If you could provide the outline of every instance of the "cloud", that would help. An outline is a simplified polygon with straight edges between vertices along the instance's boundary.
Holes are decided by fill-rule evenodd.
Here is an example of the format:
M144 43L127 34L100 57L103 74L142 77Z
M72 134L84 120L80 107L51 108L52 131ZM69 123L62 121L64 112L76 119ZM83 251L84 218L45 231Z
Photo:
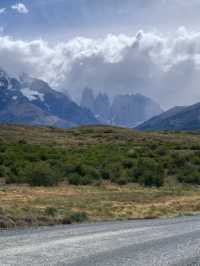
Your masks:
M92 39L80 37L74 38L67 42L61 42L53 46L42 40L27 41L17 40L4 36L0 36L0 58L1 66L14 75L24 72L47 81L55 88L62 91L69 90L73 95L78 95L84 87L88 86L97 90L101 90L105 91L110 95L115 95L118 93L133 93L140 92L157 100L166 108L175 105L190 104L194 102L200 101L200 92L199 88L200 80L200 32L196 32L188 31L182 27L173 35L163 35L157 32L147 32L139 31L135 36L117 35L109 35L103 39Z
M0 8L0 15L5 13L6 12L6 8Z
M11 6L12 9L15 10L20 13L25 14L29 13L29 11L27 7L22 3L16 3L16 4Z

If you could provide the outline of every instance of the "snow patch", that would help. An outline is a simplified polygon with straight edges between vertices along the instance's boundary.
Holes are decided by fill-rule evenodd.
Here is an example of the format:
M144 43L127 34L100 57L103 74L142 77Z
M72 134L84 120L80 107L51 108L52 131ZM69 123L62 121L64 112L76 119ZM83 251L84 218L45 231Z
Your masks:
M44 94L40 93L37 91L32 90L29 88L23 88L21 91L24 96L30 101L38 100L39 97L40 101L44 102Z
M4 85L4 82L0 81L0 87L4 87L5 83Z
M12 99L16 101L18 98L17 96L13 96Z

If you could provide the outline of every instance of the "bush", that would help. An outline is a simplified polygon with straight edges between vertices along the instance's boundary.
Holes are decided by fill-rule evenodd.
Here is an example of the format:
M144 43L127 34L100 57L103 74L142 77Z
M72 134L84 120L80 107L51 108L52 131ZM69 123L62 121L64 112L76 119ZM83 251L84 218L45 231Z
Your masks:
M190 162L195 165L200 165L200 157L196 156L193 156L190 158Z
M88 174L89 175L86 175L82 177L81 176L81 181L80 185L89 185L93 183L94 181L95 180L96 180L94 177Z
M24 145L27 144L26 140L22 139L18 141L18 144Z
M74 213L67 214L63 219L62 223L65 224L77 223L81 223L88 220L88 218L87 213L83 212L72 212Z
M122 161L123 166L126 168L131 168L133 165L133 161L129 159L126 159Z
M53 207L48 207L45 209L45 213L46 215L54 217L56 215L57 211L57 209Z
M196 185L200 185L200 173L196 170L188 168L189 169L184 169L182 172L181 170L178 176L178 181L181 183L192 184Z
M68 182L70 183L68 184L75 185L80 185L81 183L81 176L77 173L74 173L70 174L67 178Z
M1 165L0 166L0 177L6 177L8 173L8 170L5 166Z
M111 179L110 178L110 174L108 170L106 169L102 169L100 172L102 179L107 180Z
M94 180L93 176L89 175L82 176L77 173L72 173L74 174L69 175L67 179L69 183L69 184L74 185L88 185L93 183L95 179Z
M152 186L161 187L164 183L164 179L162 175L156 172L148 170L148 171L145 172L139 179L139 181L142 185L147 186Z
M122 176L123 170L122 166L118 163L112 163L114 164L110 164L108 167L109 174L110 178L110 180L114 182L119 178Z
M166 149L162 146L160 146L156 149L156 153L160 156L163 156L167 154L167 153Z
M54 186L58 184L58 177L53 170L53 169L50 168L48 164L44 163L35 163L37 164L33 165L33 169L30 169L30 167L27 174L28 176L28 181L30 185L35 186Z
M138 156L137 152L133 149L130 149L128 152L128 157L133 158L137 158Z
M70 215L70 219L72 222L72 223L76 222L74 223L80 223L85 221L88 220L88 217L86 213L84 212L75 212Z
M116 180L116 181L118 185L122 185L122 186L127 184L128 182L128 178L124 177L120 177L120 178Z
M164 172L162 168L158 162L157 164L154 160L150 159L140 159L139 161L138 159L137 165L133 170L132 175L133 173L133 179L143 185L148 186L155 186L159 187L163 185L164 181Z
M94 180L98 180L101 179L100 171L99 171L93 167L89 166L85 166L83 167L84 169L84 174L85 176L89 176L90 178Z
M64 171L65 175L68 175L77 171L78 173L78 170L76 170L80 168L77 168L81 166L80 165L78 166L74 164L65 164L63 168L64 168Z
M179 167L184 167L187 162L187 157L183 155L181 155L177 152L173 152L175 153L172 153L172 160L171 164L174 164L176 167L181 168Z

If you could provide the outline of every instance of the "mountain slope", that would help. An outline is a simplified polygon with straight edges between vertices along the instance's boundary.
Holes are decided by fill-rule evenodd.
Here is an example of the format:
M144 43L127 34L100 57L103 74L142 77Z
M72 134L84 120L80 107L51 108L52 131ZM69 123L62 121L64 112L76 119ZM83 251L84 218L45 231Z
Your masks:
M151 99L140 94L137 94L133 95L120 95L116 96L113 102L112 107L112 113L113 117L112 119L114 124L123 126L132 127L133 127L146 120L152 117L161 113L162 113L162 110L158 104Z
M159 116L153 118L137 127L137 129L142 130L150 131L159 130L199 130L200 128L200 103L198 103L191 106L185 107L176 107L171 109L164 113Z
M44 81L32 78L26 75L24 75L18 80L14 78L10 78L4 70L0 69L0 123L20 123L32 125L46 125L64 128L66 128L84 124L98 124L97 120L89 110L80 107L65 95L55 91Z
M86 124L97 124L98 122L90 111L87 109L79 106L65 95L52 89L47 83L43 81L38 79L26 78L26 79L21 77L22 88L22 92L32 103L40 108L44 111L49 112L54 115L59 117L62 119L70 121L78 125Z

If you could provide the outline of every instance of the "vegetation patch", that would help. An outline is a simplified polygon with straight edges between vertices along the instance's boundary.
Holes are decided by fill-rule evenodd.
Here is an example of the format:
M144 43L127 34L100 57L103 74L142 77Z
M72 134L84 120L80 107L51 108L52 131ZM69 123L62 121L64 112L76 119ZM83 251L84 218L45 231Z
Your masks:
M200 159L200 134L183 132L143 133L128 129L103 126L97 126L83 127L66 130L46 128L1 125L0 130L0 197L1 201L0 216L0 227L20 225L35 225L62 223L69 223L103 219L113 219L159 217L199 211Z
M123 185L130 183L135 183L149 187L154 186L159 187L163 186L170 177L175 181L173 182L200 185L200 151L199 146L196 142L200 141L200 135L190 133L191 140L189 142L187 133L156 134L150 133L140 133L125 129L99 126L100 127L86 127L68 130L68 131L61 130L33 128L33 131L37 130L35 136L31 136L24 139L18 139L18 131L20 127L10 133L7 127L8 135L1 133L0 144L0 177L4 178L7 184L28 184L32 186L54 186L61 182L65 182L74 185L98 185L106 180L116 184ZM47 139L42 138L46 133ZM12 140L10 135L12 132ZM60 135L62 132L62 139Z

